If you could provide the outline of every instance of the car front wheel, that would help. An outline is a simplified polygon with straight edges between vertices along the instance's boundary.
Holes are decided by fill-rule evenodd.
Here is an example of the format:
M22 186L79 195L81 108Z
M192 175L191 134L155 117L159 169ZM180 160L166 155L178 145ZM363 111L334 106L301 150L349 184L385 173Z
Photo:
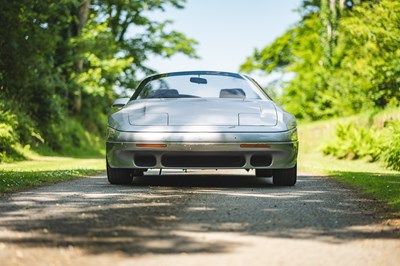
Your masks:
M273 170L273 183L274 185L283 186L293 186L296 184L297 178L297 166L296 164L293 168L285 169L277 169Z
M143 176L143 171L138 169L115 168L113 168L109 165L107 160L106 164L107 168L107 174L108 180L110 184L116 184L127 185L132 183L134 175L135 176Z

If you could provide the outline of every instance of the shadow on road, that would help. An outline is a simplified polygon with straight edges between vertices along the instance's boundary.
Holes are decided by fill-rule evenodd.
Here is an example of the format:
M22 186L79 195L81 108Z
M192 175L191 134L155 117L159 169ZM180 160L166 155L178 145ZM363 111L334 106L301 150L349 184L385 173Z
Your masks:
M351 241L363 239L399 239L399 233L392 228L370 229L371 225L379 223L381 218L376 216L378 205L357 196L323 177L300 176L298 184L294 187L275 187L269 178L259 179L249 175L203 175L170 173L161 176L151 175L141 178L136 178L132 186L117 186L109 185L105 176L100 176L42 188L33 191L19 193L0 200L0 232L7 230L7 234L0 233L0 243L16 244L25 247L77 247L92 255L117 251L129 256L151 253L163 254L196 253L212 253L229 252L233 247L241 245L240 241L219 239L215 241L206 241L201 236L220 233L240 236L245 235L272 238L297 239L310 239L339 245Z
M224 171L213 171L205 171L207 174L202 173L202 171L187 172L170 170L169 171L165 171L160 175L158 175L158 171L151 171L142 177L135 177L133 181L133 185L138 186L149 186L172 187L204 187L227 188L245 188L268 187L272 187L272 178L256 178L253 171L248 173L243 170L237 171L226 175Z

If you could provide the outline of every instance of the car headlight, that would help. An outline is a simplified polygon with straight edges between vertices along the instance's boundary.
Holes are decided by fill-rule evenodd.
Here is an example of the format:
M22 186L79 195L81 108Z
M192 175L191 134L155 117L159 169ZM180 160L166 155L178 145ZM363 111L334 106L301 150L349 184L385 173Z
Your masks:
M295 117L289 113L285 112L283 114L283 121L286 125L288 130L295 129L297 127L297 123Z

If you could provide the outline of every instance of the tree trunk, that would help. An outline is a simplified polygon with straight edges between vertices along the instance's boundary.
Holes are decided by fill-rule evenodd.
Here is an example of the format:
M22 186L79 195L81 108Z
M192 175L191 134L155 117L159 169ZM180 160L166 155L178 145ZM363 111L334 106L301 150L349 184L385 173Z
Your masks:
M83 28L87 22L89 15L90 8L90 4L91 0L82 0L79 7L78 14L78 22L75 26L75 30L74 34L76 38L78 36L80 35ZM75 112L79 112L81 108L82 104L82 93L81 88L77 85L76 89L73 94L72 104L71 111ZM74 70L78 76L82 71L83 69L83 59L79 58L74 63ZM79 55L81 51L80 47L76 47L75 53Z
M322 23L321 42L324 53L324 59L323 61L325 66L328 67L331 65L331 60L334 48L335 47L337 38L336 33L339 16L338 7L341 8L344 4L344 0L321 0L321 8L320 15Z

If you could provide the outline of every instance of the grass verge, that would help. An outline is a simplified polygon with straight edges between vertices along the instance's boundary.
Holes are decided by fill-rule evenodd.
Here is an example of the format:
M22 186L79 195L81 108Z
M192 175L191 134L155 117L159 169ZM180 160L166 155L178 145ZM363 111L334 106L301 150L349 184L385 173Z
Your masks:
M105 171L105 162L104 158L99 158L83 159L68 157L54 157L36 156L28 161L0 164L0 193L6 193L20 191L26 189L58 182L73 180L85 176L103 172Z
M400 172L385 169L382 162L377 162L371 163L366 160L340 160L330 156L324 156L320 150L321 146L334 135L336 124L342 120L336 119L327 121L320 121L313 123L301 125L299 127L300 150L299 151L299 170L308 172L325 174L331 176L336 180L352 187L364 194L372 197L384 202L392 209L400 214ZM349 118L353 120L358 118Z

